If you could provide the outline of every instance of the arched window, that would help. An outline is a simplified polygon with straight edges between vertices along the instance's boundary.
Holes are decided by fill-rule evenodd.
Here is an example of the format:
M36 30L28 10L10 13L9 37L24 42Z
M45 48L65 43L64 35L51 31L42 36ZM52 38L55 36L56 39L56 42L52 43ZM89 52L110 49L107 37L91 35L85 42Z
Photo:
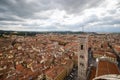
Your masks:
M83 50L83 45L81 45L81 50Z
M80 66L84 66L84 64L82 63L80 63Z
M84 58L84 56L82 55L80 55L80 58Z

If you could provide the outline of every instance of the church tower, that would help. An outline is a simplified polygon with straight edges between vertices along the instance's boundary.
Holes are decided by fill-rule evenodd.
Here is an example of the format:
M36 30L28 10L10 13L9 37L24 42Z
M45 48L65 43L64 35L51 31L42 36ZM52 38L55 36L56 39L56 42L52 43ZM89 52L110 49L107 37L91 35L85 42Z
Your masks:
M88 60L88 36L86 35L81 35L79 38L78 43L79 43L79 47L78 51L79 49L78 54L78 79L81 80L86 80L87 78L87 74Z

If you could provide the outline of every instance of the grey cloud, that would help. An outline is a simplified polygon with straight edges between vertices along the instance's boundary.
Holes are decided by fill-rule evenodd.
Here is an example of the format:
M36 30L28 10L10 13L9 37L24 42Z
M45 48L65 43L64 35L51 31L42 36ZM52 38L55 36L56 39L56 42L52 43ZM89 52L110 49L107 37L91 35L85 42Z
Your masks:
M70 11L71 13L78 12L82 12L82 10L90 7L98 5L98 3L101 1L93 0L89 1L89 2L88 4L88 0L37 0L30 2L29 3L24 0L0 0L0 12L5 12L10 13L5 15L13 14L11 15L16 15L20 17L27 18L32 18L32 17L35 12L39 12L47 10L55 9L57 9L55 8L64 10L69 13Z
M47 21L51 15L47 16L38 15L38 16L33 14L36 14L34 13L48 11L57 9L58 10L63 10L69 14L73 14L78 16L82 16L83 15L82 12L87 9L97 7L99 7L100 4L104 3L104 0L34 0L31 2L27 2L27 0L0 0L0 26L15 25L17 25L16 26L20 24L21 25L25 28L23 29L29 29L27 28L33 29L56 30L60 30L55 26L63 26L60 28L63 29L62 27L67 30L71 30L76 29L83 27L88 26L92 23L96 23L95 27L96 26L100 26L109 25L113 26L115 24L120 24L120 19L114 19L114 16L111 15L113 15L120 16L117 12L120 12L120 7L119 3L117 8L118 8L117 10L115 9L108 10L108 12L110 16L104 15L103 17L99 18L98 17L95 13L92 15L87 18L89 19L85 19L84 22L82 22L72 25L62 25L64 24L57 22L59 23L53 23L52 25L44 27L42 25L34 24L21 23L22 21L23 23L25 19L37 20L40 19ZM11 23L7 23L8 20L9 21L11 21ZM65 18L69 17L65 15L64 18ZM18 23L13 23L16 21L18 21ZM3 22L1 21L5 21L7 22ZM59 17L59 14L58 15ZM19 18L16 18L17 17Z
M93 27L95 28L91 28L95 30L93 31L100 32L120 32L120 27L113 28L113 25L97 25L95 26ZM102 29L102 30L101 31L101 29Z
M114 10L109 10L107 11L111 14L114 14L118 11Z
M111 33L111 30L116 31L120 31L120 30L116 30L119 29L120 29L120 20L119 18L116 19L112 16L104 16L104 17L99 19L95 14L90 16L89 17L89 18L84 21L84 22L72 25L63 25L67 28L69 28L73 30L74 29L75 30L76 29L80 30L78 29L82 29L80 28L83 27L90 26L86 28L88 28L87 30L85 27L85 31L90 31L88 30L95 31L101 31L102 28L103 32L106 31L104 32L108 31L106 32L110 31ZM117 27L117 29L112 27L114 27L114 25L119 25L119 27ZM94 22L95 24L91 26L90 24L93 24ZM90 29L93 27L94 27L94 29Z
M35 12L39 12L44 10L48 10L53 6L49 4L51 3L48 1L44 2L46 1L40 0L36 0L32 2L29 2L29 3L24 0L14 0L14 4L12 1L13 0L1 0L0 3L1 11L8 12L14 15L16 15L20 17L27 18L31 18Z
M116 19L112 16L106 16L104 17L99 20L93 21L96 23L98 24L96 25L116 25L114 24L119 25L120 25L120 19L118 18Z
M92 15L90 16L89 17L89 18L85 20L82 24L87 25L87 24L99 21L101 20L99 19L98 18L96 15Z
M7 25L5 26L10 25L18 25L18 23L10 23L4 22L0 22L0 26Z
M81 12L85 9L97 6L101 3L102 3L102 0L89 0L91 1L87 0L56 0L56 2L59 6L61 10L62 9L66 10L66 12L71 13L77 13Z
M3 15L5 16L0 16L0 21L18 21L22 22L24 20L16 18L11 15L7 16L9 15Z

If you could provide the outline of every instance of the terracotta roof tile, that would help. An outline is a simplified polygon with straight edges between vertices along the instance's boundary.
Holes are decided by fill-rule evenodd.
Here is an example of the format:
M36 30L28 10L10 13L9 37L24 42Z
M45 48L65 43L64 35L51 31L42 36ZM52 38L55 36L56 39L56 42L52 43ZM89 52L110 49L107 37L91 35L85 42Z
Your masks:
M120 72L116 64L106 61L101 61L101 59L98 63L97 71L96 75L97 74L96 76L98 77L98 76L110 74L120 74Z

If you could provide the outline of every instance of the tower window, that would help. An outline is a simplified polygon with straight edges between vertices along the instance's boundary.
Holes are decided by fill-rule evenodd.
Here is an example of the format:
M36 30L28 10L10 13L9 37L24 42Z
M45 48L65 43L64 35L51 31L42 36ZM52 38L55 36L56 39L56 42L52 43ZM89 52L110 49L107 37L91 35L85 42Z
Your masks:
M83 67L85 65L83 63L79 63L81 64L79 65Z
M82 55L80 55L80 58L84 58L84 56Z
M81 50L83 50L83 45L81 45Z

